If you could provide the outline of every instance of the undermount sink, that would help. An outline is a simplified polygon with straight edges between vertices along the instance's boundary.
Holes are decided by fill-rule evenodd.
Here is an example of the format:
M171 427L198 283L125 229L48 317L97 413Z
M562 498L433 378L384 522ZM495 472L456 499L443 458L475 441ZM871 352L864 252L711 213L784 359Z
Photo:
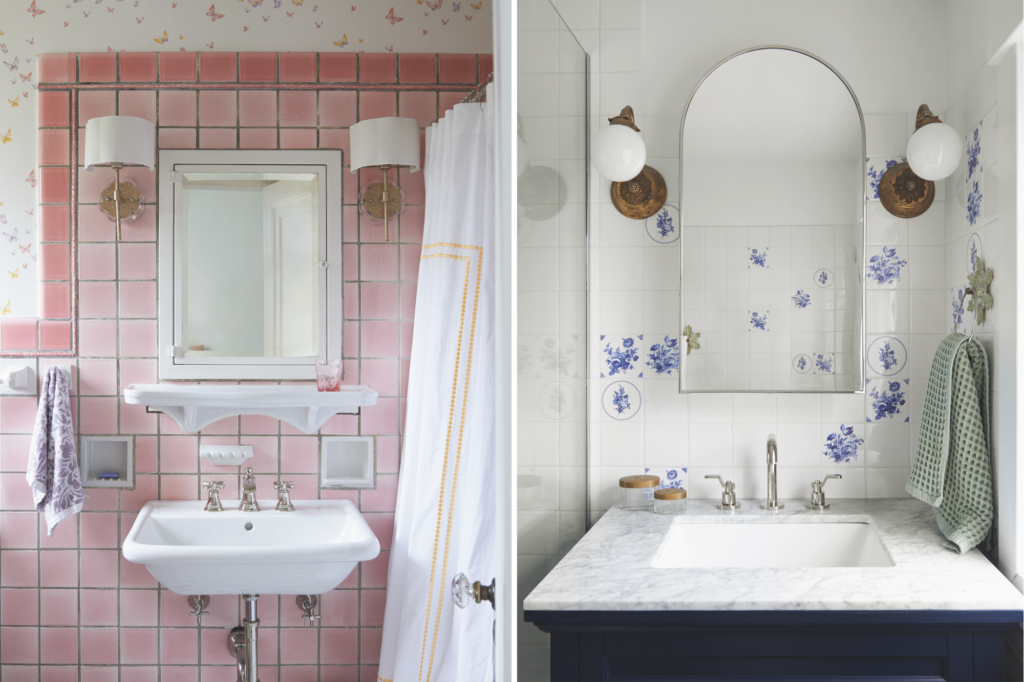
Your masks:
M275 511L276 500L260 500L260 512L237 511L237 501L224 500L225 512L205 512L203 501L149 501L143 506L122 547L125 560L144 565L157 580L170 590L183 595L213 594L322 594L336 587L352 572L358 562L376 559L380 550L378 541L351 500L294 500L294 512Z
M867 522L785 523L774 522L744 523L725 522L713 523L691 522L684 518L677 518L669 529L651 565L655 568L792 568L815 567L893 567L893 562L873 527Z

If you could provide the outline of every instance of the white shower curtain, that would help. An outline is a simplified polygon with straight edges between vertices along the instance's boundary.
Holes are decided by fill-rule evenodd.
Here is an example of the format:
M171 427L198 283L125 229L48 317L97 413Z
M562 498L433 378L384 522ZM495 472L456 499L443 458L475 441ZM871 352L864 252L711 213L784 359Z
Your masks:
M425 165L426 204L402 458L378 680L382 682L485 682L493 679L492 654L494 611L487 603L459 609L452 603L451 582L458 572L487 585L496 574L494 499L495 490L494 331L494 276L491 250L495 247L494 116L492 104L460 104L427 130Z

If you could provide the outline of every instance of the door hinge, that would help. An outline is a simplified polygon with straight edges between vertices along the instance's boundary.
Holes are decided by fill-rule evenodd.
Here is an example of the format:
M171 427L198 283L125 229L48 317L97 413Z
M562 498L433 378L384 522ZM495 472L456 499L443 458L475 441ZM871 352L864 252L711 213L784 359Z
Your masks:
M172 185L173 184L182 184L182 172L173 170L170 171Z
M167 356L173 358L177 358L182 356L182 346L171 345L167 347Z

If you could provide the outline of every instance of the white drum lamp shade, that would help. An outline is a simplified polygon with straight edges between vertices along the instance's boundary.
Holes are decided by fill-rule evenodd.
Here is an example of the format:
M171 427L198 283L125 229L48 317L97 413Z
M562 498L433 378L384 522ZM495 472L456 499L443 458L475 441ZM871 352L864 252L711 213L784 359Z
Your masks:
M115 163L145 166L151 169L155 168L155 125L143 118L128 116L108 116L90 119L86 124L85 161L86 171L93 172L95 166L108 166Z
M949 177L958 168L963 152L963 144L958 134L951 126L937 122L922 126L911 137L907 151L907 161L912 171L919 177L926 180L935 181Z
M386 166L409 166L414 173L420 170L420 148L419 125L415 119L395 117L382 117L359 122L350 127L350 170L354 173L360 168Z
M592 155L595 166L602 176L613 182L623 182L633 179L643 170L646 160L646 147L640 134L625 125L613 124L603 130L595 137L592 149Z

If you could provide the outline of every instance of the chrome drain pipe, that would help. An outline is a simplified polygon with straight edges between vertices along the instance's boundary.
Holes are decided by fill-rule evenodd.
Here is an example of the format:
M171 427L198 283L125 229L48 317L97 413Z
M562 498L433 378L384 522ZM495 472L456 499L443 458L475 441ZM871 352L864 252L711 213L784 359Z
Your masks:
M257 630L260 622L258 618L256 605L259 595L242 595L245 602L245 616L241 625L232 629L228 638L228 651L237 661L237 682L259 682L258 675L257 650Z

